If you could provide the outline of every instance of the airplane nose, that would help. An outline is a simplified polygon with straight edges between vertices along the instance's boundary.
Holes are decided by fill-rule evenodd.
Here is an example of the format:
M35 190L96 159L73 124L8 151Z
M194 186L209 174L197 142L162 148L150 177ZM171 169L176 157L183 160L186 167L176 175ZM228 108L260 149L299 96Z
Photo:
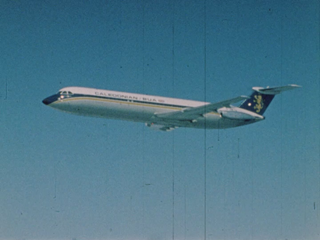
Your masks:
M45 98L42 102L43 104L48 105L50 103L48 99L49 98Z
M48 105L56 101L57 101L60 96L59 94L55 94L55 95L50 96L46 98L43 100L42 101L43 104Z

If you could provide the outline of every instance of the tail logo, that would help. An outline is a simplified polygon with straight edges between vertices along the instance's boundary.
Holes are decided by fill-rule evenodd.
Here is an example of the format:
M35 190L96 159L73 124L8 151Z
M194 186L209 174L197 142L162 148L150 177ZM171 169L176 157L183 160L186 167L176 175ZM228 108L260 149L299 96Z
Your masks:
M256 103L254 107L254 108L258 114L261 110L262 110L264 106L263 99L261 95L255 95L254 98L255 99L252 101Z

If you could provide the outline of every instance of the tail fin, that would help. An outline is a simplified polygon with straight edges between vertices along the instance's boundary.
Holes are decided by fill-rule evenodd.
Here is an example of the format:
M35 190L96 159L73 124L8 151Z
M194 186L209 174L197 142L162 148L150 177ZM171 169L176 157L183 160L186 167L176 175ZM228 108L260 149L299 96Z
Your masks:
M273 99L275 95L270 95L262 94L258 92L254 91L251 95L249 99L245 100L241 105L240 108L242 108L258 114L263 115L269 105Z
M293 84L291 84L286 86L269 88L269 87L265 88L259 87L253 87L254 92L251 94L250 98L246 100L241 104L240 108L242 108L258 114L263 115L269 105L273 99L275 95L287 90L292 90L292 89L300 87L300 86Z

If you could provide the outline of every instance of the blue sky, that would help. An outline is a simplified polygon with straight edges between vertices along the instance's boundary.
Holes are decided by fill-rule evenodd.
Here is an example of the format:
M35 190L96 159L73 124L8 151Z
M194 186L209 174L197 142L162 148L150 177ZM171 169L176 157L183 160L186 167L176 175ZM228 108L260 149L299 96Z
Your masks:
M320 53L319 49L320 11L319 1L173 1L138 0L116 1L4 1L0 1L0 122L0 214L0 239L229 239L308 239L320 239L320 114L319 103L320 89ZM81 86L215 102L250 93L253 86L278 86L290 83L300 84L303 88L288 92L276 97L267 111L265 121L249 126L225 130L212 130L178 129L168 133L153 131L138 123L75 116L56 111L42 104L41 100L66 86Z

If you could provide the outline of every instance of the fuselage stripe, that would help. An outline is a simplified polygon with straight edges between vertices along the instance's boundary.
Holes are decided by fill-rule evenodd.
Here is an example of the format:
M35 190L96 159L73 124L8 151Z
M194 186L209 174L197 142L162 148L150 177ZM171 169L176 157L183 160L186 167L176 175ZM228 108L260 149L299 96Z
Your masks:
M117 103L124 104L140 106L146 107L165 108L163 109L180 110L186 108L190 108L191 106L178 105L161 103L157 102L147 102L145 101L128 99L116 98L101 96L96 96L85 94L75 94L68 96L63 96L65 97L54 102L55 103L82 100L97 101L101 101ZM218 113L214 112L210 112L210 114L214 114L219 115Z
M154 102L149 102L138 100L124 99L120 98L116 98L100 96L95 96L83 94L74 94L71 96L64 96L63 100L62 98L61 100L64 102L69 101L73 101L85 99L85 100L102 101L106 101L110 102L128 104L149 106L151 107L160 106L168 108L179 108L179 109L183 108L187 108L190 106L186 106L169 104Z

